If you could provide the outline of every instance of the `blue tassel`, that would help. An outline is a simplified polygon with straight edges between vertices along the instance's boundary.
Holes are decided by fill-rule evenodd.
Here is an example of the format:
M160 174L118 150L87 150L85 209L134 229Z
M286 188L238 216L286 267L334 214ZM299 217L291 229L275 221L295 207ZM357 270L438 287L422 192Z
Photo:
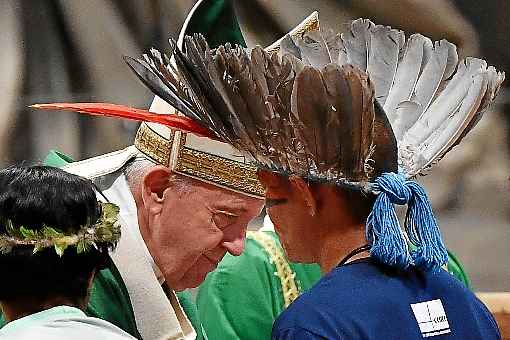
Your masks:
M412 262L407 243L396 214L395 209L393 204L405 204L410 198L411 192L404 186L405 178L392 173L386 173L376 179L376 189L380 192L374 204L373 210L368 217L366 227L366 237L371 247L370 253L374 258L383 263L403 269L407 268Z
M371 255L378 260L389 265L404 269L413 264L425 270L434 270L447 262L447 251L442 241L438 226L433 214L431 206L424 190L418 183L406 180L402 175L391 173L385 173L375 180L375 188L379 193L372 211L367 219L366 230L366 236L371 248ZM410 242L418 247L410 253L404 232L401 228L395 211L394 204L404 205L408 203L405 225L405 229Z
M424 190L418 183L411 181L407 181L406 185L413 193L408 203L408 208L405 221L406 231L410 240L417 248L411 252L415 265L426 270L435 270L447 263L448 259L447 250L443 243L438 225L433 213L429 200Z

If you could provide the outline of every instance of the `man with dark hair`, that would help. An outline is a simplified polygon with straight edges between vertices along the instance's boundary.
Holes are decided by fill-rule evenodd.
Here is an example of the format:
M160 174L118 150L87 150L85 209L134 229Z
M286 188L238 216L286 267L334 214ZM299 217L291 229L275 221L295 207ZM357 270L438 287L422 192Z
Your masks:
M87 305L89 293L94 275L105 266L109 258L108 251L114 248L120 237L120 230L117 220L118 208L111 204L99 204L92 183L87 180L52 167L34 166L30 167L12 167L0 171L0 267L4 273L0 282L0 302L4 316L8 323L0 332L0 339L135 339L119 328L103 320L88 317L82 312Z

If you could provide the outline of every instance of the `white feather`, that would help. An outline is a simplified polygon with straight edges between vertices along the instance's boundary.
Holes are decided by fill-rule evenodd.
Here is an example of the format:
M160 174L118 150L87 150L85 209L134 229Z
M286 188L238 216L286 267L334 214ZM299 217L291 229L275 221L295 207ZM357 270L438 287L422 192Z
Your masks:
M422 106L422 110L426 111L435 96L437 91L440 87L442 81L446 79L446 75L445 71L447 70L448 58L450 54L450 43L443 39L442 41L434 43L434 47L431 56L423 70L423 71L418 80L413 98L416 101Z
M347 62L360 68L362 70L366 72L370 42L370 36L369 29L375 25L370 20L364 19L358 19L352 22L350 31L346 33L342 34L342 41L347 57ZM344 63L340 63L341 66Z
M421 111L420 104L412 101L402 101L397 107L395 111L394 118L395 116L394 122L392 126L395 137L397 141L401 141L405 133L416 121L413 117L413 113Z
M402 31L392 29L389 27L378 25L370 28L370 48L368 52L367 72L374 83L375 87L376 97L381 105L384 105L390 89L394 81L398 63L402 48L405 42L405 37Z
M457 73L433 102L425 113L418 119L423 123L411 128L408 133L410 138L406 138L406 143L418 145L428 138L432 133L438 129L439 125L455 112L455 111L466 98L468 91L471 87L475 76L485 71L486 67L485 61L474 58L469 58L459 65L459 70Z
M279 55L283 58L286 54L291 54L298 58L301 58L301 53L299 48L295 43L291 36L287 35L281 40L279 51Z
M485 74L477 74L474 78L466 96L462 102L457 112L442 122L442 126L437 132L424 142L421 159L425 160L425 164L415 163L414 173L408 174L411 176L415 175L425 168L429 166L437 160L452 146L468 124L473 116L477 113L481 100L487 88L487 80Z
M459 61L458 58L457 47L453 44L447 41L448 40L443 40L439 43L445 43L448 52L447 63L445 70L443 79L448 79L452 76L456 69Z
M402 60L399 63L392 86L385 103L383 107L391 123L393 123L395 119L395 115L397 107L401 102L410 100L413 93L420 74L422 70L422 62L424 58L425 50L432 50L432 42L427 38L419 34L414 34L408 39Z
M496 95L499 90L501 84L505 78L505 74L502 72L498 72L493 66L489 66L487 71L488 75L488 89L484 97L480 106L481 110L485 110L494 99Z
M341 38L340 34L334 34L334 32L332 31L328 31L325 36L324 39L326 43L331 60L332 64L337 62L339 57L340 49L340 48L344 46L341 44Z
M347 53L347 50L343 42L342 36L338 41L339 45L338 56L337 60L337 64L340 65L351 64L351 62Z

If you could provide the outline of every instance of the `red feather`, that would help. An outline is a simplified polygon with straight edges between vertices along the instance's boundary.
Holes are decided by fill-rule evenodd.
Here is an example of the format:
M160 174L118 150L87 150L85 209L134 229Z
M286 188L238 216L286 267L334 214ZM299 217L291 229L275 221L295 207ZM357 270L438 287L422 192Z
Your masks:
M172 129L194 134L202 137L206 137L217 140L219 138L209 130L189 118L172 114L158 114L148 111L115 104L103 103L52 103L50 104L36 104L29 106L32 108L46 110L55 110L72 111L95 116L103 116L149 122L158 123L166 126Z

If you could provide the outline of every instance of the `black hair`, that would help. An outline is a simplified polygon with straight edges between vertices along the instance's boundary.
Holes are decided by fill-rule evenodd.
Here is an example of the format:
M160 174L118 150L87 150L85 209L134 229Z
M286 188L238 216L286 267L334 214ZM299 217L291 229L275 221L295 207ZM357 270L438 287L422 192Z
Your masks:
M376 199L376 196L370 193L365 193L360 190L346 189L340 188L342 191L345 198L345 203L347 207L347 210L353 219L357 222L361 224L365 224L369 215L371 212Z
M0 234L6 234L6 225L9 221L16 228L23 227L34 230L39 230L45 225L55 228L65 233L73 233L82 226L95 223L101 214L93 186L90 181L57 168L45 166L13 166L0 171ZM87 296L89 280L93 272L103 267L108 258L108 248L93 249L77 255L76 247L67 248L61 258L53 248L47 248L33 254L33 246L17 246L9 253L0 255L0 269L2 273L0 280L0 302L14 302L19 299L42 299L63 297L78 304Z

